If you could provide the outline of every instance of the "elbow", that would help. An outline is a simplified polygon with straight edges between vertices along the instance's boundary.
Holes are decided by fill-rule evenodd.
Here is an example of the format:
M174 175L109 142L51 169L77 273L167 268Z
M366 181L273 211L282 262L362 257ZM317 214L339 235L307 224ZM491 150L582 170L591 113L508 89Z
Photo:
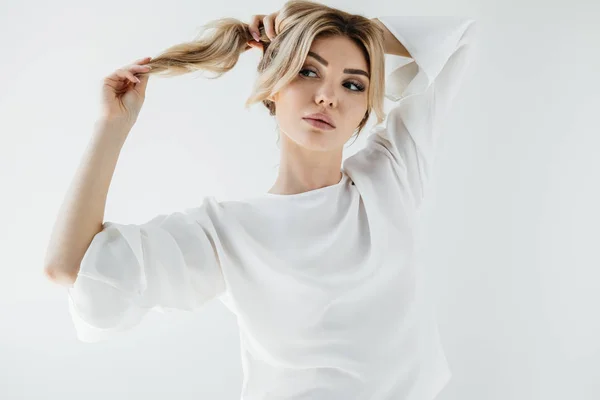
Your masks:
M73 273L60 268L50 267L44 267L44 273L47 279L54 283L67 287L72 287L75 282L77 278L77 272Z

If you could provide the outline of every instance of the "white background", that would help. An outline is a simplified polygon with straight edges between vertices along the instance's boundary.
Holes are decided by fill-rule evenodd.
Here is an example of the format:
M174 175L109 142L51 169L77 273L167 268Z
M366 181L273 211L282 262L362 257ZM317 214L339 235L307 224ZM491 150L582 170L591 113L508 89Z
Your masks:
M479 50L470 67L439 144L434 183L427 199L422 260L433 286L441 337L454 376L439 400L499 399L588 400L600 398L600 260L598 249L600 214L600 130L598 125L600 81L600 7L590 0L518 1L444 0L367 2L343 0L326 4L369 17L389 15L452 15L473 17L479 21ZM77 341L68 311L66 289L48 281L43 274L43 260L52 225L91 134L97 116L102 78L117 68L195 37L201 24L226 16L248 21L252 14L268 14L282 7L281 1L115 1L89 2L58 0L54 1L0 2L0 220L0 399L238 399L243 380L236 318L216 299L195 313L149 314L138 327L106 343L86 344ZM141 224L157 214L199 205L204 195L226 200L268 191L275 180L279 158L274 121L262 104L242 108L254 80L260 51L254 49L242 55L236 68L215 81L193 74L175 78L151 77L143 110L122 151L109 194L105 220ZM363 136L345 151L345 159L363 147Z

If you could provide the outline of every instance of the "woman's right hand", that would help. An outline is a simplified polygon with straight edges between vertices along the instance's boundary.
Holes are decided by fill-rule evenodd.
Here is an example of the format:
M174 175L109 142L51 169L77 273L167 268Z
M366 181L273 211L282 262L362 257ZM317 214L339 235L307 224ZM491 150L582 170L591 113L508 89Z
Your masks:
M131 64L118 69L104 79L102 91L102 117L107 120L117 120L132 126L136 121L142 107L145 97L145 93L149 76L150 67L144 65L151 61L151 57L146 57Z

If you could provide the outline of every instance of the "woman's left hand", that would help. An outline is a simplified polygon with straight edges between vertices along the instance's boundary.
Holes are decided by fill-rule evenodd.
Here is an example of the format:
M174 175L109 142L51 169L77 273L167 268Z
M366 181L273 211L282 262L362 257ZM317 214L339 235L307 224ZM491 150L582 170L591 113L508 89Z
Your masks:
M276 20L279 14L279 11L277 11L268 15L253 15L249 24L249 29L252 35L256 40L251 40L246 43L251 47L258 48L263 50L263 44L260 40L260 36L259 27L262 23L265 33L270 40L273 40L277 34L275 30L275 26L278 21Z

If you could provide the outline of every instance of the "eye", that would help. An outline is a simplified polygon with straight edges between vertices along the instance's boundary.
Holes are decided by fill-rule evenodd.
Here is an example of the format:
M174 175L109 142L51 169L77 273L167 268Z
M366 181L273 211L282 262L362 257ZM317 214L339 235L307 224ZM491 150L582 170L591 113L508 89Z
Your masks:
M353 85L357 87L357 88L358 89L353 91L361 92L365 90L364 86L359 83L354 83L356 82L349 81L348 84Z
M357 89L355 90L350 89L350 91L357 92L363 92L365 89L365 87L360 83L353 81L348 81L344 83L347 84L356 86ZM303 76L307 76L302 73L304 72L311 72L315 74L316 74L316 72L310 69L304 68L299 71L299 75L300 74Z
M309 72L315 73L316 74L315 72L309 69L301 69L299 73L301 74L306 71Z

